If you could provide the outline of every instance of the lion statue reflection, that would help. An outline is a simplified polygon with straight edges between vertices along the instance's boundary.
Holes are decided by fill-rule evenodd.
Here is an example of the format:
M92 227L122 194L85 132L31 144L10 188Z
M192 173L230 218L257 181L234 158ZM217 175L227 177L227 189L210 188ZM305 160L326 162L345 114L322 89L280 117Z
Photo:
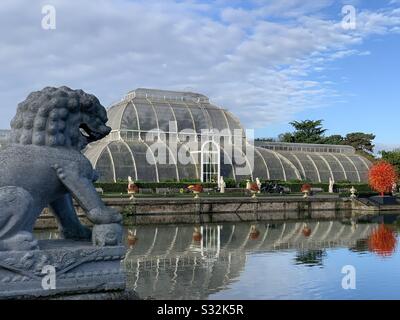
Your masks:
M67 87L54 88L49 86L43 90L31 93L26 100L18 105L17 113L11 123L12 132L10 144L0 152L0 250L31 250L39 247L32 234L35 222L44 208L49 207L57 219L61 234L65 239L86 240L91 239L91 230L80 223L73 205L73 198L78 202L93 225L115 225L120 223L121 215L112 209L105 206L98 195L93 185L97 178L90 162L81 152L87 145L108 135L111 130L106 124L108 120L106 111L97 98L80 90L73 90ZM111 246L117 241L109 233L106 237Z

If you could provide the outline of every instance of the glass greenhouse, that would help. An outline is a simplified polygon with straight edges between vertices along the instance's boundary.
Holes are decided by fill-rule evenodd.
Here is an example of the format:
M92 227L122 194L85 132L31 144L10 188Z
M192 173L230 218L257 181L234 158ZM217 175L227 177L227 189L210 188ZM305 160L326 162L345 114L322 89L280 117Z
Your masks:
M181 181L187 179L198 179L202 181L219 181L220 176L241 180L245 179L292 180L305 180L313 182L328 182L330 177L337 181L366 182L368 170L371 164L368 160L356 154L354 148L345 146L276 143L256 141L255 146L247 140L245 131L237 118L228 111L211 104L207 97L198 93L143 89L137 89L130 92L119 102L108 108L109 125L113 129L108 138L90 145L85 153L100 175L100 181L109 181L126 180L129 175L135 180L159 182L169 180Z

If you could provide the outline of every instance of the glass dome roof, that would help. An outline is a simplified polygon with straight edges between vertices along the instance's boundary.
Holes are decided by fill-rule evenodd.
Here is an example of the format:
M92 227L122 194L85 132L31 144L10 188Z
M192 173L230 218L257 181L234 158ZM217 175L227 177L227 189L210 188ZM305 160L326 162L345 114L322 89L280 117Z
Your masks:
M220 131L227 130L234 132L236 128L242 135L244 131L239 121L228 111L210 104L209 99L203 95L193 93L168 91L149 89L138 89L128 93L123 100L110 107L108 111L109 123L113 130L132 131L134 137L138 137L139 134L157 130L161 130L166 133L177 133L183 130L199 134L204 130L216 129Z

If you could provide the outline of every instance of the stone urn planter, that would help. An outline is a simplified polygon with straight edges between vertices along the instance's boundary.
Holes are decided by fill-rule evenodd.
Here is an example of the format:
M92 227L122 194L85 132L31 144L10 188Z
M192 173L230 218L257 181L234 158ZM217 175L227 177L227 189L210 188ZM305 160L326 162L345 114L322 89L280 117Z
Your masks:
M310 196L311 190L311 185L307 184L304 184L301 189L301 191L303 194L303 198L308 198Z
M357 198L357 191L354 187L353 185L352 188L350 190L350 198L353 199Z
M188 186L188 189L195 195L194 199L198 199L201 192L202 194L203 190L203 186L199 184L195 184L197 185L192 185Z

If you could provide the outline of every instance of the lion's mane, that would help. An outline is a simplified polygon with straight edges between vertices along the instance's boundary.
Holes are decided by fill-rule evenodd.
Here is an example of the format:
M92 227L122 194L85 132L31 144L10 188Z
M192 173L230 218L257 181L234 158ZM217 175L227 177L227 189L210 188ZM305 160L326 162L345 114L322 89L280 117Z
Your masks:
M64 86L59 88L47 87L40 91L33 92L22 102L18 106L17 112L11 123L12 130L11 135L10 142L18 144L59 147L58 146L77 148L81 147L81 136L79 130L79 126L83 123L89 124L91 128L106 131L107 114L105 109L96 97L81 90L73 90Z

